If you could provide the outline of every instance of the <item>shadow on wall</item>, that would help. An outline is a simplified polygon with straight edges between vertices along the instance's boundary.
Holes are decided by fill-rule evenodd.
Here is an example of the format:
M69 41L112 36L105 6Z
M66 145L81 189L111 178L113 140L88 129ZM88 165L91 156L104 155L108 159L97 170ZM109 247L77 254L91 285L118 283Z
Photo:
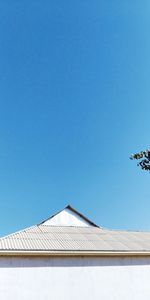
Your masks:
M76 268L81 267L94 267L125 266L147 265L150 265L150 257L142 257L138 256L140 257L70 257L66 258L62 257L27 257L0 257L0 268L46 268L52 267L57 268L57 267L61 268L68 267L72 267Z

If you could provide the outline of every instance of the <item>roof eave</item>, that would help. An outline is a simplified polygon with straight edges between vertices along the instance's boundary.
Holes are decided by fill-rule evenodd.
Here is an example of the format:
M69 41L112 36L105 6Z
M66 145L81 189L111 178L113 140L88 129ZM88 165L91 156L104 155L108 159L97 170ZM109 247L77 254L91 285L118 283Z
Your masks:
M0 257L11 256L22 256L47 257L63 257L61 256L70 257L77 257L81 256L88 257L103 257L107 256L113 257L122 256L126 257L131 256L150 256L150 251L33 251L15 250L4 250L0 251Z

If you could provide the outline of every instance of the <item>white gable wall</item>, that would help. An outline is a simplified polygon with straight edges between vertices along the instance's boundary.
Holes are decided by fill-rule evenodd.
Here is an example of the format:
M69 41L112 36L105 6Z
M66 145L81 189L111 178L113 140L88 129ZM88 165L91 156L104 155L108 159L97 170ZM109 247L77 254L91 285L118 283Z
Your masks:
M56 226L70 226L87 227L92 226L89 222L85 220L76 213L67 208L64 209L64 210L57 214L53 217L43 223L43 225Z
M101 300L150 300L150 285L149 281L150 277L150 258L120 258L91 258L93 257L85 258L12 258L5 257L7 258L0 258L0 299L7 300L51 300L49 299L56 300Z

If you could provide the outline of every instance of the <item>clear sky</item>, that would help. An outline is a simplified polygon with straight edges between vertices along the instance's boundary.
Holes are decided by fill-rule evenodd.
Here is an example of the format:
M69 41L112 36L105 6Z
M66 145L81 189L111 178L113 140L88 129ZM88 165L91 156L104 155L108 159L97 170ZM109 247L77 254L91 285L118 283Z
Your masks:
M119 229L125 229L150 230L150 174L143 171L136 167L136 162L129 159L130 154L150 147L150 28L150 4L148 0L125 1L115 0L78 0L74 1L66 0L40 0L20 1L0 0L0 7L0 236L36 224L62 208L69 203L99 225L110 228Z

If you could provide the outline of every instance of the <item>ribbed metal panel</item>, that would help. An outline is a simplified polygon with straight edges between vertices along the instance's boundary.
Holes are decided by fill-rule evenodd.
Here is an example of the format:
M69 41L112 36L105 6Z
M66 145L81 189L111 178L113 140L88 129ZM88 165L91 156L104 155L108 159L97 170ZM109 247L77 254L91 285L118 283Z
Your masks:
M150 251L150 232L139 232L117 231L106 230L94 227L60 227L50 226L38 225L21 231L10 235L0 239L0 250L30 250L55 251L64 250L77 251L79 250L96 251Z

